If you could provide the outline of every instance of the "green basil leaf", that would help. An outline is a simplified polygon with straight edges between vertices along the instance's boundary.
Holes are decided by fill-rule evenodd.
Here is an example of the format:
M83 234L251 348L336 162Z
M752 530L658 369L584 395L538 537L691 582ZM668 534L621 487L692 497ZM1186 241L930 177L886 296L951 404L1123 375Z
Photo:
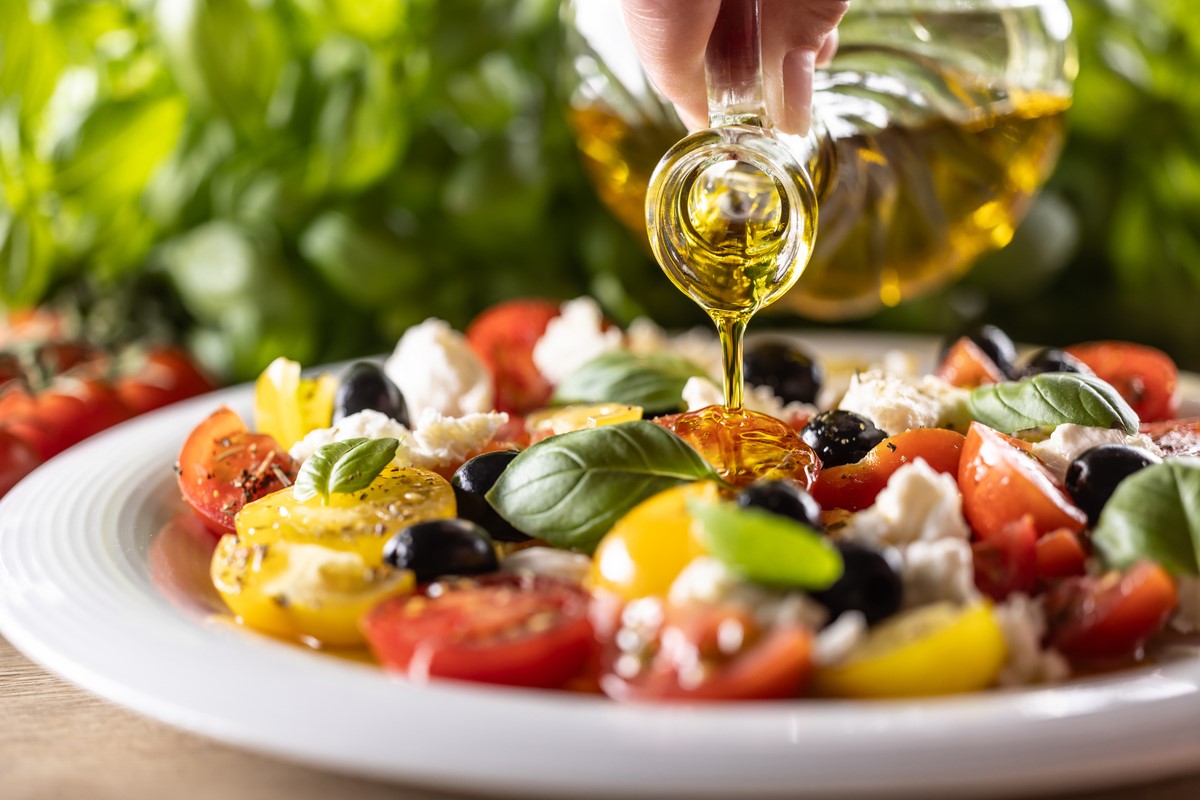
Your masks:
M553 401L560 404L615 402L639 406L656 411L681 410L683 405L682 394L684 386L691 377L704 376L704 371L690 361L667 354L636 354L623 350L613 350L596 357L565 378L556 388Z
M1139 421L1136 413L1111 385L1094 377L1070 373L1045 373L1019 381L986 385L973 390L968 399L968 407L974 419L1006 433L1041 427L1052 427L1068 423L1092 427L1109 428L1120 427L1130 434L1137 433Z
M1175 575L1200 575L1200 459L1179 459L1148 467L1123 480L1105 506L1092 536L1092 541L1105 563L1110 567L1125 568L1140 560L1153 560Z
M830 541L804 524L780 515L757 509L739 507L729 503L707 503L691 501L688 506L689 511L700 524L706 544L714 557L740 576L752 582L774 586L817 590L829 588L842 574L844 565L840 554Z
M486 497L493 507L517 529L557 546L590 553L616 521L642 500L678 484L717 477L712 467L682 439L652 422L637 421L572 432L547 439L526 449L507 467Z
M348 493L366 489L394 457L399 444L395 438L368 439L364 438L353 438L321 446L304 464L299 473L293 490L296 498L302 502L320 494L327 503L331 493Z

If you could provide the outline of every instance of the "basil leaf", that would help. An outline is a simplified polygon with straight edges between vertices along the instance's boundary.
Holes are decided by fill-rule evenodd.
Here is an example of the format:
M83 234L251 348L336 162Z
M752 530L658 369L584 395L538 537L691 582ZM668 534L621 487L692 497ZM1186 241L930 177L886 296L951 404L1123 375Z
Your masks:
M1130 434L1137 433L1139 421L1136 413L1111 385L1094 377L1070 373L1045 373L1015 382L1007 382L982 386L973 390L968 399L968 407L974 419L1008 434L1031 428L1050 427L1068 423L1092 427L1109 428L1120 427Z
M757 509L743 508L727 503L707 503L691 501L688 510L699 523L709 550L714 557L740 576L752 582L774 586L819 590L829 588L841 577L844 565L840 554L830 541L804 524L780 515Z
M562 434L535 444L516 457L486 496L491 505L518 530L557 546L590 553L616 521L644 499L678 484L703 479L716 479L716 472L685 441L652 422L635 421Z
M1092 541L1105 563L1110 567L1125 568L1140 560L1153 560L1175 575L1200 575L1200 459L1177 459L1145 468L1123 480L1105 506L1092 536Z
M302 502L320 494L327 503L331 493L350 493L367 488L380 473L394 458L399 442L393 438L370 439L364 438L353 438L328 444L319 448L302 466L293 489L295 497Z
M563 404L614 402L639 406L656 411L682 410L682 390L691 377L706 375L702 369L690 361L667 354L636 354L623 350L614 350L603 354L588 362L565 378L557 387L553 399L554 403Z

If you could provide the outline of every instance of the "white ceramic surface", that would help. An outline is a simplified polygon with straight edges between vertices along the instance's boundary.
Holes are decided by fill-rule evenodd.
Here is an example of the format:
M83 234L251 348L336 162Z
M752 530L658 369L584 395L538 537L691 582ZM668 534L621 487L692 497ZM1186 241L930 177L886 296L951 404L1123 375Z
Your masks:
M1107 786L1200 769L1200 651L1191 648L1152 666L1056 688L993 692L949 699L882 703L798 701L706 707L625 707L598 698L457 684L410 685L377 669L279 643L212 618L203 593L170 568L187 554L164 557L154 535L180 509L171 468L179 446L192 427L222 401L247 412L252 391L241 386L184 403L121 425L44 465L0 503L0 633L35 661L76 684L161 721L243 747L344 772L463 791L524 796L846 797L886 792L887 796L960 797L966 792L1005 795ZM818 352L871 355L898 344L915 349L927 363L934 349L928 341L876 337L812 336ZM1199 413L1200 383L1190 377L1185 390Z

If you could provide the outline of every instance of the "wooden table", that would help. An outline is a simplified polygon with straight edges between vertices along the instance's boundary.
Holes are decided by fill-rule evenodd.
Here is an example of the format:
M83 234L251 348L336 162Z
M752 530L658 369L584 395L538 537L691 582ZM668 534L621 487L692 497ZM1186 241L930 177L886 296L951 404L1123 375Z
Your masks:
M258 800L358 799L423 800L471 800L462 796L394 786L344 777L246 753L146 719L116 707L54 677L24 658L0 637L0 797L10 800L169 798L175 800L252 797ZM1200 796L1199 775L1137 787L1070 796L1061 800L1197 800Z

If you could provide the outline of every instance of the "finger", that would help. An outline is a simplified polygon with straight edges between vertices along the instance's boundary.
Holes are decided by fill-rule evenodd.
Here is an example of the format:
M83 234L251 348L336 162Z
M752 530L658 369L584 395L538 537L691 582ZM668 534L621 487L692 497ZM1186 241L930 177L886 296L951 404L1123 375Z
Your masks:
M768 114L784 132L805 134L810 126L813 77L817 60L848 7L848 0L761 0L764 92Z
M836 28L830 32L817 55L816 61L816 65L819 69L830 65L837 52L839 41L839 33Z
M677 107L681 117L691 130L706 127L708 117L704 70L705 51L720 5L720 0L621 0L627 27L641 62L654 85Z

